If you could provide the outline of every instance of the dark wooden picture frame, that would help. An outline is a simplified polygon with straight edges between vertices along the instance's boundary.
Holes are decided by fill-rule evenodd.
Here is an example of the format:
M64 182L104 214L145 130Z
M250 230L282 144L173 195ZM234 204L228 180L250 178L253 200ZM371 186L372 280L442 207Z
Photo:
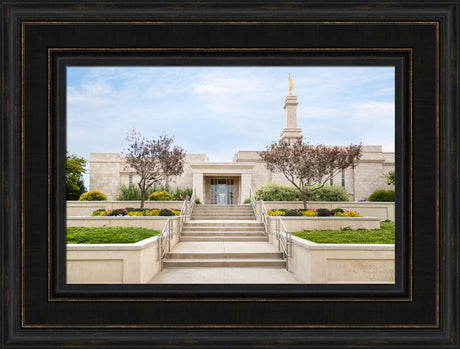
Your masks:
M458 0L437 3L397 1L391 3L362 1L337 3L304 1L284 4L271 1L254 3L206 2L127 2L22 2L2 1L2 153L2 291L2 342L3 347L167 347L342 347L458 347L458 144L457 84L458 20ZM122 65L328 65L393 64L396 68L396 175L398 185L396 205L396 283L391 285L70 285L65 283L65 66L76 63L84 65L114 64Z

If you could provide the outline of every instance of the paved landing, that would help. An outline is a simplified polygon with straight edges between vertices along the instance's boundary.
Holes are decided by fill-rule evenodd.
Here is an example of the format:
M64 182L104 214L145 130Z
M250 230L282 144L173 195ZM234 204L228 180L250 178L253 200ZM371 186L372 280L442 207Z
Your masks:
M294 274L285 270L285 268L273 267L258 267L253 268L249 267L228 267L185 268L178 267L174 268L166 268L149 281L149 283L251 283L265 283L269 284L284 283L299 283ZM174 246L171 252L178 253L198 252L203 253L237 253L270 252L277 252L277 249L272 245L265 242L248 242L212 241L214 242L181 242Z
M234 284L243 283L251 283L249 284L260 283L274 284L281 283L299 283L292 273L282 268L251 268L244 267L240 268L173 268L165 269L154 277L149 283L201 283L205 284L218 283L230 283Z

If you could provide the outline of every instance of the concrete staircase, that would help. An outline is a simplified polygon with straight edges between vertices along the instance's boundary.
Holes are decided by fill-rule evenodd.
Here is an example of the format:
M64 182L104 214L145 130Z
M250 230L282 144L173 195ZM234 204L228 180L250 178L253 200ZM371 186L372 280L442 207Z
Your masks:
M229 220L235 219L240 220L254 220L255 218L252 207L251 205L196 205L192 213L191 220L220 220L224 219Z
M200 267L217 268L221 267L234 268L268 267L285 268L286 263L281 252L277 252L272 245L268 245L268 239L264 234L264 225L256 221L250 205L233 205L229 206L217 205L200 205L195 207L190 221L184 224L178 248L166 254L166 258L163 262L163 268L193 268Z

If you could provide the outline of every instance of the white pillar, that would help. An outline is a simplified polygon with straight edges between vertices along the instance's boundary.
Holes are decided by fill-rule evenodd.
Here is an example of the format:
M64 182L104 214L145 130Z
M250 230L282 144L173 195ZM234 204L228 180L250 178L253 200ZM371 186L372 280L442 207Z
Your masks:
M297 96L290 95L286 97L283 109L285 109L285 127L280 135L280 139L291 143L298 139L302 137L302 129L297 127L297 116L296 111L298 103Z
M203 205L204 203L204 186L203 173L193 173L193 188L195 188L196 192L196 198L200 200Z
M241 188L240 203L238 204L242 204L246 199L250 198L250 191L252 184L252 174L250 173L242 173L241 176Z

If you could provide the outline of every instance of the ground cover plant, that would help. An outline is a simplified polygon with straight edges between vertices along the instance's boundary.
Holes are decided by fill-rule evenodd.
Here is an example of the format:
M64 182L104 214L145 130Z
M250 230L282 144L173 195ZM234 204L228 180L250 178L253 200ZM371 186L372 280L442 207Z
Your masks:
M181 211L176 209L172 209L140 208L133 208L127 207L129 208L112 209L114 210L99 209L92 212L91 216L179 216Z
M67 227L67 233L66 240L68 244L110 244L133 243L158 235L160 231L136 227Z
M296 232L292 235L317 243L329 243L352 244L395 244L395 223L391 221L382 221L380 224L380 229L361 229L353 230L350 228L344 228L341 230L321 230Z

